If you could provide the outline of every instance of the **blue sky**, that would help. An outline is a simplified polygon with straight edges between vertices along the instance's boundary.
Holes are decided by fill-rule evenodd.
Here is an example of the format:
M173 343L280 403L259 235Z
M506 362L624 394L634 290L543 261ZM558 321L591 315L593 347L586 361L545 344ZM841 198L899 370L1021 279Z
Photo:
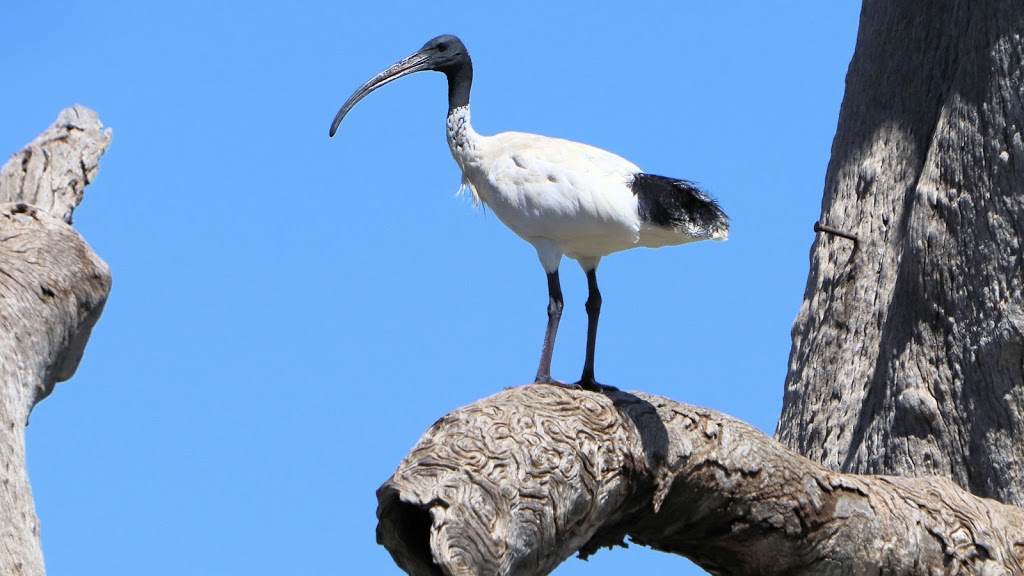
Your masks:
M114 132L113 144L75 217L76 227L114 271L113 291L77 375L36 408L27 432L29 463L48 568L51 575L397 574L388 554L374 542L376 490L428 426L444 413L510 386L529 383L535 373L545 321L546 286L535 252L490 214L455 196L461 178L444 142L445 85L441 74L416 74L379 90L357 106L333 140L326 133L338 106L366 79L442 32L460 35L474 57L473 121L478 132L525 131L582 141L620 154L650 172L694 180L715 195L732 220L730 241L615 254L601 263L602 312L596 364L598 380L720 410L772 432L780 409L793 320L801 302L823 183L858 20L859 2L465 3L441 2L15 2L0 12L0 42L7 76L0 94L0 152L13 154L75 102L91 107ZM586 282L574 261L565 261L561 273L566 306L552 370L556 378L575 380L584 360ZM635 547L567 561L555 574L702 573L684 560Z

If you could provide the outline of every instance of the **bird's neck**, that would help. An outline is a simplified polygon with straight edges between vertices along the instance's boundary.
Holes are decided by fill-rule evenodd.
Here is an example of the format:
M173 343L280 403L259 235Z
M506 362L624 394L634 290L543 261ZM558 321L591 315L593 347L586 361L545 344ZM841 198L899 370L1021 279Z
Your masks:
M473 77L473 69L472 62L467 53L454 67L444 70L448 81L449 114L458 107L468 107Z
M466 165L474 156L473 152L477 147L479 137L472 128L470 121L469 99L473 75L472 63L467 53L464 58L455 66L444 71L448 79L449 95L449 107L447 119L447 138L452 155L465 174Z
M475 205L479 206L487 202L486 198L482 197L480 189L474 184L473 174L477 173L481 157L480 147L483 139L473 129L470 122L470 112L468 102L466 105L450 108L447 119L447 138L451 153L462 173L462 186L460 192L470 189Z
M476 148L478 136L472 127L470 120L470 110L468 104L450 109L447 118L447 139L452 153L463 169L462 160L465 155Z

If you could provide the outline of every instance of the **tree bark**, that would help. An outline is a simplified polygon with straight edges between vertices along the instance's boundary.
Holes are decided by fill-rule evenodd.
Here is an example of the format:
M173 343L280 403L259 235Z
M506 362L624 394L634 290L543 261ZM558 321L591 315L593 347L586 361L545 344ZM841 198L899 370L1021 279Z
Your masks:
M69 225L74 208L80 203L85 185L95 177L100 156L106 151L112 137L109 130L104 131L95 113L78 105L61 112L56 123L0 168L0 388L0 458L4 464L0 476L0 575L39 575L45 572L39 537L39 529L26 468L24 429L33 406L51 392L55 384L73 377L92 328L100 315L111 286L110 270Z
M829 169L804 302L793 330L793 344L777 443L744 424L714 412L639 393L595 394L536 385L510 390L443 417L427 433L378 492L378 540L410 574L544 574L578 550L584 556L629 536L637 543L686 556L715 574L1024 574L1024 510L966 492L1020 505L1024 498L1024 382L1024 218L1024 103L1024 11L1017 0L923 2L865 0Z
M627 534L635 543L686 556L713 574L1014 574L1024 572L1024 510L973 496L946 479L851 475L832 471L794 453L752 427L716 412L637 392L598 394L540 384L507 390L449 414L433 425L378 492L378 538L401 568L412 575L546 574L578 550L583 558L604 546L621 545Z
M947 476L973 493L1024 505L1024 432L1024 312L1022 308L1024 216L1024 105L1024 10L1018 0L864 2L856 50L850 68L823 199L822 221L858 236L858 243L820 234L811 251L811 266L804 301L793 329L793 344L777 438L800 453L833 469L852 472Z

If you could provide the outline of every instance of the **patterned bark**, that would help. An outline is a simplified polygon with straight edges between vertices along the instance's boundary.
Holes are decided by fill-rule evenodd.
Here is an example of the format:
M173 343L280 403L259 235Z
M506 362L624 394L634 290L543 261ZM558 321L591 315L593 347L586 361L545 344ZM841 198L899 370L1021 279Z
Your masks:
M687 556L714 574L1021 574L1024 558L1024 510L972 496L945 479L847 475L829 470L792 452L750 426L716 412L641 393L598 394L543 385L532 385L505 391L447 415L432 426L378 493L378 539L407 573L420 575L546 574L578 550L584 558L602 547L620 545L626 535L636 543Z

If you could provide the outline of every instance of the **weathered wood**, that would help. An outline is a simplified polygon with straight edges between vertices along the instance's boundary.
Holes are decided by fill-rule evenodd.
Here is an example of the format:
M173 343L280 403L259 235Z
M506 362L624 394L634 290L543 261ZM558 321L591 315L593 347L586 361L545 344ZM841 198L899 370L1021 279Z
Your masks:
M25 463L24 428L33 406L52 391L55 383L69 379L77 368L90 333L102 310L111 286L110 270L68 224L85 186L95 176L98 160L110 143L110 131L103 131L93 111L78 106L62 111L56 123L6 164L0 173L0 463L0 575L40 575L45 573L39 538L39 527ZM42 209L27 202L41 202Z
M1024 127L1024 10L1019 0L926 2L866 0L826 181L821 221L859 237L858 244L820 234L811 249L811 268L802 307L793 329L793 346L777 437L791 448L833 469L851 472L946 476L972 492L1020 505L1024 500L1024 348L1024 144L1021 131Z
M92 182L99 168L99 160L109 147L113 133L108 129L104 130L96 112L79 105L62 110L54 124L21 151L11 157L0 171L0 202L22 202L44 210L71 225L73 212L83 198L85 186Z
M1007 574L1024 572L1024 510L968 494L947 479L849 475L831 471L792 452L754 428L720 413L641 393L598 394L543 385L532 385L505 391L448 414L432 426L378 492L378 542L387 547L398 565L412 575L546 574L578 550L584 557L601 547L619 545L627 534L634 542L686 556L714 574Z

